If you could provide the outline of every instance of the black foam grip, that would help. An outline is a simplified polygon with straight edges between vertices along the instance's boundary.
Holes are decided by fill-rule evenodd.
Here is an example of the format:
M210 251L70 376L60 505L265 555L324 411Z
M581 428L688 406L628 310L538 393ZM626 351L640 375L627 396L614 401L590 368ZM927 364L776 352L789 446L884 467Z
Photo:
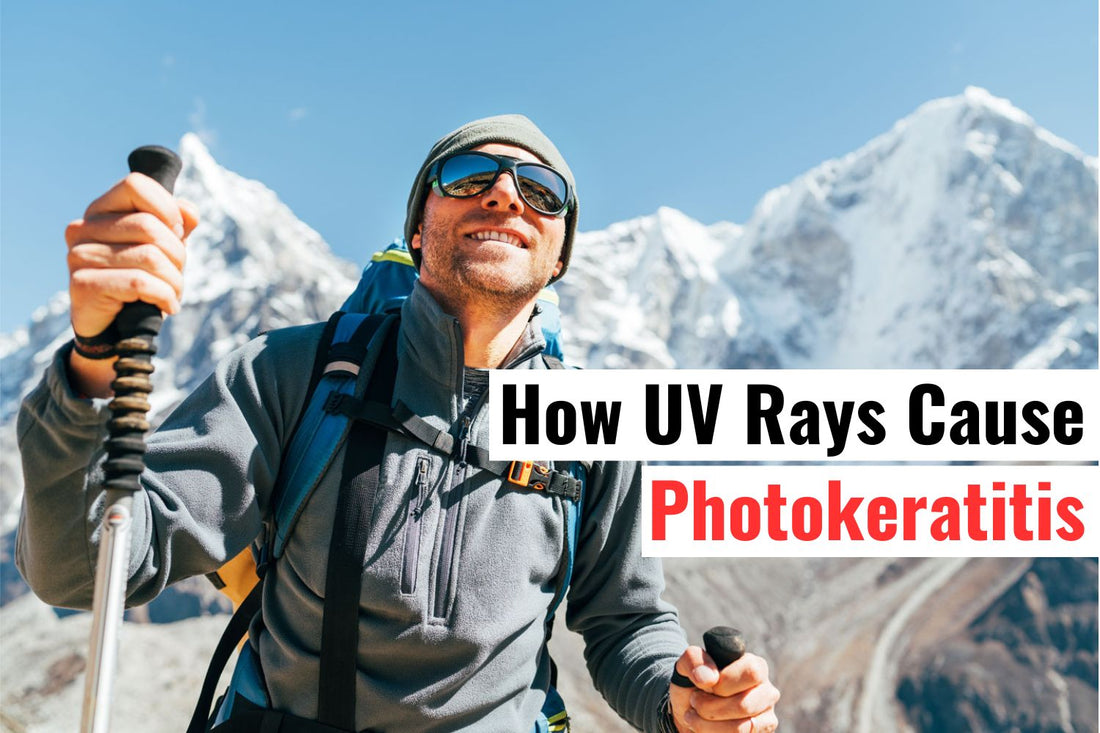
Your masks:
M739 630L726 626L716 626L704 633L703 638L705 649L715 662L719 669L726 667L742 657L746 650L746 643L743 636Z
M709 656L715 661L719 671L741 658L746 650L746 642L740 631L734 628L726 626L715 626L704 633L703 638L704 647ZM691 689L695 685L689 677L680 673L674 669L671 680L672 685Z
M169 193L173 193L176 180L182 168L182 161L176 153L169 149L161 146L151 145L140 147L132 151L128 157L128 164L131 172L141 173L152 178L162 185Z
M127 161L130 171L143 174L155 180L170 193L174 192L176 180L182 168L182 161L175 152L163 146L148 145L134 149L129 155ZM115 320L120 336L124 339L140 335L156 336L159 332L163 317L157 307L141 302L125 305Z
M171 194L174 190L176 180L182 168L182 161L175 152L165 147L156 145L147 145L135 149L129 154L127 161L130 171L143 174L155 180ZM140 335L155 336L159 333L162 317L159 308L145 303L140 302L125 305L115 320L120 337L124 339Z

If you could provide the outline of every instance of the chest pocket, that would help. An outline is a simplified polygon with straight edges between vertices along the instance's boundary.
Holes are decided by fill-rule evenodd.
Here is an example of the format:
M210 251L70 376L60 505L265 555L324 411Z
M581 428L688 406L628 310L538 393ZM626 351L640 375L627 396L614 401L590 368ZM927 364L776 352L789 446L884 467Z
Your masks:
M379 508L370 546L375 549L364 572L364 605L370 609L379 598L385 613L392 614L399 606L431 625L451 625L457 604L467 609L458 615L465 619L492 617L500 612L482 604L513 595L533 593L544 598L539 602L546 608L545 592L557 597L562 574L569 565L571 501L541 489L509 483L499 472L423 450L422 445L409 456L389 455L386 464L396 478L377 499ZM408 446L410 441L397 437L392 444Z
M546 593L556 595L559 574L566 561L567 510L563 498L533 489L516 487L498 476L468 465L455 467L457 479L453 483L450 496L442 494L430 565L426 568L433 582L429 590L430 624L448 624L453 619L491 618L501 612L492 605L504 597L534 613L547 606Z

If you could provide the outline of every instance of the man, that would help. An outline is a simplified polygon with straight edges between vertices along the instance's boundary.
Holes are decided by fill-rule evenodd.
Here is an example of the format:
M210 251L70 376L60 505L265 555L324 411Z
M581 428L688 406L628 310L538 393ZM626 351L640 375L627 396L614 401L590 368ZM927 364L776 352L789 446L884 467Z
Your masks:
M516 490L400 433L388 434L360 579L359 631L354 686L354 730L530 731L547 696L551 672L544 646L544 623L562 555L563 503L544 492ZM406 232L421 278L401 310L394 398L430 425L476 445L486 445L485 368L546 368L533 304L542 287L566 272L576 231L577 204L572 174L556 147L525 117L510 115L471 122L436 142L416 177L409 201ZM88 338L106 329L123 303L141 298L170 313L178 312L186 238L197 223L197 212L141 175L130 175L100 198L67 231L75 343L61 349L41 384L25 401L19 431L27 483L17 560L36 593L55 605L89 606L101 498L96 467L104 417L101 405L76 395L99 397L109 394L110 362L86 347ZM254 539L261 528L287 441L304 403L309 376L300 356L317 351L319 326L280 330L260 337L225 360L151 438L135 513L128 599L145 603L175 579L213 571ZM674 609L658 597L664 585L658 561L640 556L640 469L635 463L596 463L588 472L566 622L584 636L589 669L599 690L622 717L648 731L772 731L777 724L773 708L778 696L762 659L750 654L720 672L699 647L685 647ZM281 560L268 572L261 611L244 654L256 671L241 699L303 719L323 718L318 690L329 534L334 521L339 472L331 469L306 505ZM670 684L674 667L696 683L697 690Z

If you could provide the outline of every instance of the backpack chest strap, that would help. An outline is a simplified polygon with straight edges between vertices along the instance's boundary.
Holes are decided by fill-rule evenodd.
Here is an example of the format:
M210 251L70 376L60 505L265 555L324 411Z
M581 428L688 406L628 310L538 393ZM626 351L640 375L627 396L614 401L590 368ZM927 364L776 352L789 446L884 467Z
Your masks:
M491 461L487 449L468 443L462 456L456 455L456 440L452 434L434 427L401 402L392 410L387 404L342 393L331 393L325 404L325 411L415 439L437 452L457 459L471 466L495 474L514 486L545 492L576 502L580 497L581 482L569 473L551 468L548 464L534 461Z

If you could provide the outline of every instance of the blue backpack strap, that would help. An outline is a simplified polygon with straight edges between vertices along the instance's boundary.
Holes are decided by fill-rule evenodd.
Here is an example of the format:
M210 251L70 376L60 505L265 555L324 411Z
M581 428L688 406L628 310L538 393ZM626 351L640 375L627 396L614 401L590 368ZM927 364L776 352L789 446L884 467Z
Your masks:
M562 499L566 514L563 524L565 554L559 574L555 594L548 608L545 624L545 644L548 644L552 635L555 615L567 593L573 573L583 512L584 487L591 464L584 462L568 464L568 468L558 467L559 472L568 472L578 481L579 489L575 500L566 497ZM560 733L570 731L570 721L564 701L556 689L557 679L557 665L551 657L550 685L542 708L533 728L534 733Z
M576 480L576 489L572 496L563 496L565 515L563 524L565 553L554 596L548 608L545 624L545 636L547 645L552 635L555 614L566 595L572 579L583 512L584 490L591 464L587 462L576 462L557 467L554 473L569 476ZM534 733L562 733L570 730L570 721L564 701L556 688L558 668L551 657L550 686L543 706L533 728ZM542 359L550 369L567 369L559 357L545 352Z
M355 730L356 692L361 587L359 583L348 583L348 579L361 575L376 494L379 490L380 472L388 431L358 421L351 429L349 446L345 453L335 515L331 532L324 594L318 694L317 721L338 730ZM374 364L366 390L366 398L381 404L389 404L392 398L397 368L397 329L389 328Z
M536 308L539 315L541 328L545 342L544 355L560 360L564 359L561 343L561 334L562 328L559 296L553 285L548 285L541 290L536 301Z
M566 557L555 596L548 610L547 619L548 626L552 624L553 616L565 596L571 581L581 520L584 495L583 489L591 463L587 462L574 462L567 465L564 471L560 468L554 473L575 479L575 486L564 502L566 513L564 524ZM543 359L547 367L552 370L567 369L560 358L544 353Z
M354 396L357 388L373 365L367 359L368 352L377 357L378 349L370 350L376 335L392 326L397 316L382 314L349 313L340 315L331 340L320 378L300 418L299 425L287 449L287 456L277 481L273 531L268 542L271 560L280 558L308 498L316 488L347 436L351 423L346 416L326 410L324 405L339 395Z
M538 733L562 733L570 730L570 719L566 710L564 701L554 686L547 691L547 698L540 712L540 716L533 729Z
M396 316L382 314L372 315L337 312L329 319L319 345L304 409L294 430L274 488L272 517L267 520L264 537L258 550L257 572L261 578L235 613L225 630L209 665L206 678L187 733L198 733L205 730L216 685L231 654L247 631L250 622L260 609L267 563L280 557L304 506L348 434L348 418L324 411L324 404L335 394L354 394L362 374L364 385L373 365L367 358L368 352L377 357L378 348L371 351L375 334L385 335L396 321ZM250 645L246 644L239 657L229 688L213 722L217 724L226 720L239 698L262 708L268 707L266 688L258 661Z
M563 499L565 509L564 536L565 556L563 560L563 568L560 574L555 595L548 609L547 618L548 623L552 622L553 617L568 591L574 568L578 537L580 529L584 496L583 488L587 478L587 465L582 463L572 463L565 471L577 479L580 489L576 500Z

